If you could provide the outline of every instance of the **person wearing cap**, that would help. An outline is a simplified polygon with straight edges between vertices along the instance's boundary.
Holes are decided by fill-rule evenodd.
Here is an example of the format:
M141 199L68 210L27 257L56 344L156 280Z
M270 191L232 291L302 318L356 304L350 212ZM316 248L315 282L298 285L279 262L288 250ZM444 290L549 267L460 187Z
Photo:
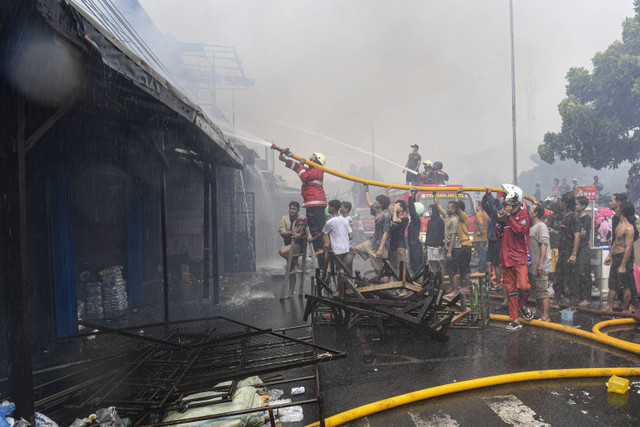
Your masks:
M406 185L418 185L419 177L420 176L419 171L421 163L421 156L418 152L419 148L418 144L414 144L409 147L413 149L409 155L404 169L406 172Z
M302 206L306 211L307 222L311 236L313 236L313 245L317 254L322 252L323 248L323 240L316 237L322 235L322 231L325 224L325 209L327 205L327 201L323 186L323 181L324 171L320 168L288 158L281 152L279 159L284 162L286 167L295 171L302 182L301 193L303 200ZM326 162L325 156L320 153L313 153L310 157L308 161L324 166Z

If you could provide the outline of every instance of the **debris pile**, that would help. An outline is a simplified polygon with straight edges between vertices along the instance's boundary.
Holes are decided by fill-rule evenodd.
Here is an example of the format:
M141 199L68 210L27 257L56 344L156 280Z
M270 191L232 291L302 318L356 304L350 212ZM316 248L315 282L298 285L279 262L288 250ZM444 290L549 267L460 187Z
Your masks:
M413 276L410 275L404 262L400 263L399 273L395 272L386 259L380 273L372 280L363 279L357 270L353 276L337 257L332 255L328 274L316 269L315 284L313 295L305 295L307 302L304 315L304 321L314 312L328 311L332 322L345 323L348 329L365 319L373 322L384 336L386 324L391 323L414 329L437 340L444 341L448 340L446 333L449 327L470 314L472 310L466 309L461 294L449 300L444 295L441 272L431 272L427 263L423 264ZM388 282L380 282L384 278L388 278Z

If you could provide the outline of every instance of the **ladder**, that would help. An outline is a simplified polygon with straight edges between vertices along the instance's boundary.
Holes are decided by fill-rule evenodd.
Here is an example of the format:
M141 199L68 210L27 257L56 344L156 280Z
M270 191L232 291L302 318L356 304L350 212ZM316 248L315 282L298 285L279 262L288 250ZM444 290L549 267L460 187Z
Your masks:
M310 235L309 229L307 226L305 236L301 240L301 247L299 253L293 253L296 245L292 239L291 248L287 260L280 300L282 301L289 291L290 283L290 277L293 275L296 279L296 286L299 286L299 297L303 296L307 257L310 256L314 272L317 267L317 261L313 245L309 244L306 237ZM291 271L293 262L296 257L301 257L301 260L298 264L298 271ZM295 285L292 291L295 292Z

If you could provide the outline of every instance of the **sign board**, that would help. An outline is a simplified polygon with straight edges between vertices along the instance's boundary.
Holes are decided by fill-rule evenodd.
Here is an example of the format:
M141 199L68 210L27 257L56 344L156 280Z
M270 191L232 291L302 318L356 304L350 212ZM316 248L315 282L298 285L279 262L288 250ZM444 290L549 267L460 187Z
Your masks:
M590 200L596 200L597 198L597 188L594 186L578 186L574 188L574 193L575 197L583 196Z

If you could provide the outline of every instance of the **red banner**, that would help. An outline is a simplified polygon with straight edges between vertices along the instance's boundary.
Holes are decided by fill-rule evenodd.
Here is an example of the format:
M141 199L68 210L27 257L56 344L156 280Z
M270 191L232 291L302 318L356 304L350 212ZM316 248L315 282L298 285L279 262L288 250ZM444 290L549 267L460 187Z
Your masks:
M596 200L597 198L597 188L594 186L578 186L574 188L574 193L575 197L583 196L590 200Z

